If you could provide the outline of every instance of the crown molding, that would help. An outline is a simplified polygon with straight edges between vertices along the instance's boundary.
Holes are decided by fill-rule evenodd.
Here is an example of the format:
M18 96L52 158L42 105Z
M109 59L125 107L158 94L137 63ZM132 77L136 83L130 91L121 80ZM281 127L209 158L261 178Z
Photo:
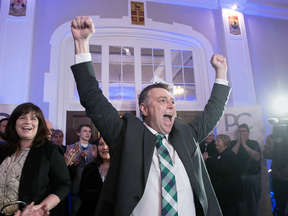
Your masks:
M236 10L245 14L267 17L272 18L288 20L288 4L286 0L236 0L232 3L237 4L240 8ZM193 0L148 0L145 2L153 2L169 4L187 6L192 7L196 7L216 10L221 8L224 9L226 8L230 10L232 5L231 0Z

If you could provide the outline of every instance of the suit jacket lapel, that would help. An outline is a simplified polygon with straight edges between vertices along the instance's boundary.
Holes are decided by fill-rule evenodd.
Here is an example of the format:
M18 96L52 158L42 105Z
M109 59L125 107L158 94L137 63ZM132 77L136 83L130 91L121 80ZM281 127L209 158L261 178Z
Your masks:
M145 180L144 178L145 184L146 184L148 176L152 162L152 159L154 151L156 144L157 139L155 135L152 134L146 126L143 127L145 127L143 135L143 147L142 145L144 156L144 176Z
M192 140L190 141L191 143L186 144L185 141L179 131L179 130L174 127L173 128L169 135L169 141L176 151L184 166L191 183L193 190L195 190L196 194L198 194L199 188L199 183L198 179L196 175L195 169L192 158L194 153L195 153L197 147L194 141ZM198 163L197 166L199 165Z

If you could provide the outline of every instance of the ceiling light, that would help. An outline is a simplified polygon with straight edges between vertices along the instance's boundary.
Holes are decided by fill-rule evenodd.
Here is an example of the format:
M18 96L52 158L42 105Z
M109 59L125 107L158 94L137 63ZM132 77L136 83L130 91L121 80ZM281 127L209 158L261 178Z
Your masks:
M184 93L184 91L183 87L179 86L174 86L174 91L172 92L176 95L180 95Z
M239 8L240 7L236 5L232 5L231 8L234 10Z
M131 55L129 48L127 48L123 47L123 50L126 51L126 55L129 56Z

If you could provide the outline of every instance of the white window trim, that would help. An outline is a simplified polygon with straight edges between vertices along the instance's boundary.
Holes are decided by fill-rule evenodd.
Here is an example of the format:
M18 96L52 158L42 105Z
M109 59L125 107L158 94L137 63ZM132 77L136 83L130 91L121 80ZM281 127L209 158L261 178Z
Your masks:
M95 44L100 45L99 40L103 41L110 38L117 38L118 40L133 39L137 40L142 39L164 43L175 44L185 47L191 47L193 54L194 67L197 71L201 71L201 74L195 72L195 82L198 87L196 92L197 102L185 102L177 101L176 105L177 111L194 111L203 110L208 99L215 79L215 73L209 62L214 52L210 43L203 35L196 31L194 31L192 27L176 23L170 24L159 23L146 18L145 22L145 26L131 25L130 17L124 17L121 19L102 19L98 16L90 16L95 24L95 34L91 37L90 44ZM44 99L49 98L49 100L43 102L49 102L49 118L52 122L56 122L56 127L66 131L66 111L79 111L84 110L79 101L73 100L74 78L71 71L70 66L74 64L74 44L70 29L71 22L66 22L56 29L53 34L50 41L51 46L50 65L50 69L49 73L45 73L45 89L57 88L55 95L51 95L51 91L44 91ZM136 110L138 113L138 102L116 101L110 101L117 110ZM102 58L102 81L104 84L108 79L109 73L104 73L108 68L104 65L109 65L108 59ZM135 94L138 95L142 90L136 87L142 85L141 78L135 74ZM104 57L107 53L109 44L102 42L102 54ZM135 58L135 65L140 66L140 68L135 67L135 71L140 71L141 68L140 59ZM109 91L109 85L101 85L105 96ZM166 72L166 79L172 83L172 77ZM140 50L135 50L134 56L140 56ZM165 63L166 70L171 70ZM121 45L131 46L131 44L122 44ZM45 98L45 94L50 96ZM166 52L165 55L171 55Z

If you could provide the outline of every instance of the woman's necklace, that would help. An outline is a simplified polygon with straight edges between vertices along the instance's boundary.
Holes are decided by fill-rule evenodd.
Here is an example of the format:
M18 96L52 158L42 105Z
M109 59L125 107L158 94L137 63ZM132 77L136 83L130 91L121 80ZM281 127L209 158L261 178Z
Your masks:
M107 176L108 171L109 167L109 164L101 164L100 167L101 173L105 176Z

